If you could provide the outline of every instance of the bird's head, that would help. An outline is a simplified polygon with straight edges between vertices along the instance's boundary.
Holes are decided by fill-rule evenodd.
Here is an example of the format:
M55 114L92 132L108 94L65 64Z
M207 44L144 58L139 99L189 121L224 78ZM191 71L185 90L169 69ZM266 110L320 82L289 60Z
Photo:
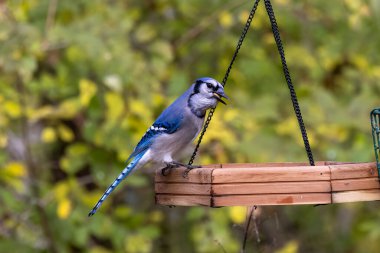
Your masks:
M224 88L219 82L212 78L208 77L204 77L196 80L193 86L193 91L189 99L188 103L193 112L196 111L200 114L204 114L206 110L215 107L218 102L225 104L227 103L221 99L224 98L228 99L227 95L224 92Z

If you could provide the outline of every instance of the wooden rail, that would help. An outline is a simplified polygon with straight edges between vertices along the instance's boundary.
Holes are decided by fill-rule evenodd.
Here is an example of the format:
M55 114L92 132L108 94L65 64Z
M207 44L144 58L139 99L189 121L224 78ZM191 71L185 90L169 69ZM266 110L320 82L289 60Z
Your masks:
M182 175L185 168L173 169L168 176L161 175L161 170L156 171L155 181L156 203L163 205L188 206L208 206L212 207L231 206L274 205L325 204L361 201L369 201L380 200L380 185L377 172L376 163L350 163L328 162L317 162L315 168L303 163L225 164L209 165L191 171L185 179Z

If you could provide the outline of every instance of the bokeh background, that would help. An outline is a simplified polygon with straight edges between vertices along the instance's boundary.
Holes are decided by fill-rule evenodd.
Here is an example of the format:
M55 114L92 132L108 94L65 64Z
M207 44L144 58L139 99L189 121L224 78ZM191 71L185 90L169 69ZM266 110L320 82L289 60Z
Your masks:
M221 80L230 60L253 1L107 0L0 0L0 252L88 252L93 253L128 252L239 252L244 232L246 207L217 208L168 208L154 205L153 174L147 170L135 173L119 186L94 217L88 218L87 213L122 169L125 161L142 135L164 108L189 87L197 77L211 76ZM380 104L380 2L351 0L334 1L274 0L273 4L285 46L285 51L316 160L351 161L374 161L369 119L369 111ZM227 107L219 106L204 141L196 163L308 161L294 114L264 6L261 2L225 89L231 100ZM248 234L247 252L275 252L280 253L311 252L380 252L380 205L376 202L316 206L263 207L255 210L255 220Z

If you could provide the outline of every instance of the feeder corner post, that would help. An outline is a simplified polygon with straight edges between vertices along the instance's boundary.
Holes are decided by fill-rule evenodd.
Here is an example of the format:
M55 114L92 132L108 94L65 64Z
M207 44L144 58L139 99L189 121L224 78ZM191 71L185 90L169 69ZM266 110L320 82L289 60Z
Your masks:
M377 109L373 109L370 114L372 130L373 143L374 147L375 156L376 160L379 179L380 181L380 163L379 159L380 153L380 108L375 108Z

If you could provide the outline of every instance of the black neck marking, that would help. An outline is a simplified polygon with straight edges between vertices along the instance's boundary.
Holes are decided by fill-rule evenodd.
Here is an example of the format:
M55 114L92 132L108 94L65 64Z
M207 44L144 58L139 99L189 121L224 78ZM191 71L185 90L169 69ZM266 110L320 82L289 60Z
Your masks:
M191 94L188 99L187 104L190 110L196 117L200 118L204 118L206 113L206 110L202 111L204 110L199 110L198 108L198 110L193 107L191 100L192 96L194 96L196 93L195 92ZM195 88L194 89L195 91Z
M199 93L200 91L200 87L203 83L203 81L199 80L198 79L195 83L193 91L193 94Z

